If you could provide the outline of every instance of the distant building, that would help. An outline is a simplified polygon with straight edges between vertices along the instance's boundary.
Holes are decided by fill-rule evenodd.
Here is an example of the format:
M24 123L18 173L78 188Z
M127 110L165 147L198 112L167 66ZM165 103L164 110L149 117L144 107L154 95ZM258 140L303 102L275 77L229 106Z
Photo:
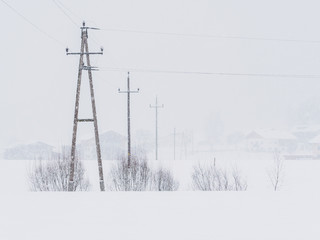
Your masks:
M319 135L310 140L309 142L312 146L313 155L317 158L319 158L320 156L320 133Z
M264 129L260 130L255 130L251 132L246 136L247 148L250 151L273 152L273 151L290 152L295 151L297 147L297 138L291 133L286 131L272 130L274 129L269 130L265 130Z
M298 144L297 151L307 153L314 154L315 143L310 142L317 137L319 134L320 136L320 125L300 125L295 127L292 130L293 135L297 138L298 142Z
M3 155L4 159L13 160L29 160L46 159L44 160L50 159L57 154L54 150L54 147L42 142L35 142L37 143L27 144L23 144L14 146L6 149Z
M308 142L320 134L320 125L301 125L294 127L292 130L292 132L297 138L300 142Z
M99 135L100 139L101 155L103 160L112 160L119 159L126 151L127 138L124 136L114 131L108 131ZM96 157L96 150L95 139L94 137L87 140L85 140L81 141L77 148L78 149L80 153L81 159L88 160L95 159Z

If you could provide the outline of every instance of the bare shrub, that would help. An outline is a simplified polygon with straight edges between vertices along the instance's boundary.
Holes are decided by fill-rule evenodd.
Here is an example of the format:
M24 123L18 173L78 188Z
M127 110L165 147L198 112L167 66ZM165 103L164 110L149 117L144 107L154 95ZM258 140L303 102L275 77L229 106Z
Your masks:
M151 190L160 191L177 191L177 190L179 187L179 182L174 179L173 175L170 171L166 169L161 168L155 172L153 176L153 189Z
M198 163L193 169L192 180L193 190L210 191L245 191L247 188L247 184L245 180L241 178L239 171L235 168L231 174L230 174L225 170L217 168L213 163L206 164L202 164Z
M111 169L110 172L108 188L112 191L145 191L150 189L152 184L152 172L145 158L139 158L131 155L131 163L129 167L126 157L123 156Z
M245 179L243 179L241 175L240 174L240 173L236 167L235 170L234 168L232 172L233 184L233 189L234 187L233 191L243 191L247 190L247 183Z
M38 160L29 172L28 176L30 188L31 191L68 191L68 186L70 167L71 155L70 157L65 150L61 153L47 161ZM75 163L74 187L74 191L87 191L90 189L90 185L89 181L85 176L85 171L82 163L77 156Z
M179 188L179 183L175 180L171 172L168 170L161 168L158 170L152 170L149 165L145 154L141 153L138 155L132 155L131 160L130 167L128 164L127 158L125 155L121 156L117 163L111 167L108 184L107 185L108 189L112 191L175 191Z
M268 174L270 181L274 190L274 191L278 191L281 187L283 185L284 175L284 161L281 157L279 152L277 150L273 155L273 166L269 169Z

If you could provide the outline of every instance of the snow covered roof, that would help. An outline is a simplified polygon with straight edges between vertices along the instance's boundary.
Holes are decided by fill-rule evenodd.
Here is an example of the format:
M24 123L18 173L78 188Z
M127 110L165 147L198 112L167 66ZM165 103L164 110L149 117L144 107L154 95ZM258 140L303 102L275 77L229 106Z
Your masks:
M300 126L295 126L292 131L292 132L296 133L301 132L320 132L320 125L298 125Z
M285 131L270 129L261 129L259 130L255 130L248 134L246 138L250 139L253 138L258 138L280 140L295 140L297 139L294 135L289 132Z
M308 142L312 143L316 143L320 144L320 135L317 135L317 136L313 138Z

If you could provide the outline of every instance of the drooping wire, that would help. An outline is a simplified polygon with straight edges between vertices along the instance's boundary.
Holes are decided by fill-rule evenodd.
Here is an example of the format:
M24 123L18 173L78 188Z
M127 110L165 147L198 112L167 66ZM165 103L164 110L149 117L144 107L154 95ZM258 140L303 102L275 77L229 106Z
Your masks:
M67 11L79 20L79 23L83 21L82 19L67 7L60 1L58 0L52 0L54 3L58 8L70 21L73 24L77 27L80 27L80 24L77 24L75 20L67 13ZM97 39L97 38L93 33L90 33L91 37L91 38L97 45L102 46Z
M147 69L125 68L102 68L101 71L109 71L128 72L126 71L135 72L155 73L178 74L182 74L205 75L228 76L236 76L259 77L266 77L289 78L320 78L320 75L300 74L279 74L257 73L239 73L217 72L186 71L164 70ZM154 32L142 31L119 29L109 29L103 28L101 29L107 31L122 32L137 33L146 34L167 35L178 36L197 37L220 38L238 39L257 40L276 41L295 42L316 43L320 43L320 41L316 40L305 40L289 39L267 38L258 38L235 36L223 36L213 35L191 34L174 33L160 32ZM62 46L66 46L63 43L39 27L18 11L4 0L0 0L4 4L9 8L17 15L32 26L38 31L45 35L49 38L57 43ZM65 12L61 6L66 7L58 0L52 0L56 5L68 18L72 23L78 27L79 25Z
M76 18L78 18L76 19L80 22L84 21L82 20L84 19L69 8L63 3L59 0L56 0L62 7Z
M307 43L319 44L320 40L309 40L297 39L275 38L270 38L241 36L225 35L220 35L202 34L184 33L164 32L150 31L134 30L128 29L106 28L101 28L101 30L105 31L114 32L135 33L135 34L156 35L161 35L181 37L205 38L227 39L240 40L246 40L265 41L286 42Z
M128 72L128 71L132 72L153 73L175 74L180 74L201 75L206 75L227 76L236 76L257 77L262 77L271 78L269 77L278 78L309 78L316 79L320 78L320 75L300 74L276 74L270 73L272 74L266 73L241 73L219 72L213 72L191 71L186 71L164 70L147 69L125 68L100 68L100 71L109 71L124 72Z
M61 11L76 27L77 27L81 26L75 22L69 14L67 14L67 12L63 9L65 8L66 10L66 8L60 1L56 0L52 0L53 2Z
M38 31L42 33L42 34L46 36L57 43L62 46L65 46L65 44L64 44L60 41L51 35L46 32L31 21L23 15L13 7L6 2L7 1L1 0L0 1L13 11L17 15L26 22L30 24L32 26Z

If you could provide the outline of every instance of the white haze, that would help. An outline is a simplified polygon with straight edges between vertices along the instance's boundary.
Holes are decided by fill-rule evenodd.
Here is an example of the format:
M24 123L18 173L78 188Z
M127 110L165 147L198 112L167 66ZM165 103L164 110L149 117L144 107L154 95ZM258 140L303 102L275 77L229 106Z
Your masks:
M2 28L0 107L1 118L0 131L0 146L23 142L43 141L56 145L71 143L78 61L78 57L64 55L66 46L72 51L79 51L80 31L57 7L53 1L7 1L45 32L62 42L61 45L38 31L0 2ZM319 94L320 86L319 79L204 75L131 72L131 88L140 88L141 93L132 95L132 132L140 129L154 131L154 110L149 108L149 104L154 104L156 94L165 107L159 110L160 136L172 134L174 128L192 131L200 139L204 139L212 124L222 123L224 132L246 131L258 128L288 128L301 123L312 124L320 123L317 114L306 119L301 118L304 106L313 105L316 113L320 102ZM118 94L117 89L126 87L126 73L105 71L111 67L177 71L187 71L282 74L320 74L320 43L244 40L129 33L102 30L89 32L89 48L95 51L104 46L104 56L92 56L92 65L100 67L101 71L93 73L100 133L111 129L125 135L126 131L126 99L124 94ZM320 33L317 29L320 18L318 11L320 5L319 1L235 1L184 1L149 1L145 0L133 1L82 1L69 0L62 2L75 14L67 13L80 25L83 18L88 25L96 27L161 32L186 33L267 38L320 40ZM83 86L80 116L90 117L90 105L87 86ZM80 127L79 138L92 136L91 126Z

